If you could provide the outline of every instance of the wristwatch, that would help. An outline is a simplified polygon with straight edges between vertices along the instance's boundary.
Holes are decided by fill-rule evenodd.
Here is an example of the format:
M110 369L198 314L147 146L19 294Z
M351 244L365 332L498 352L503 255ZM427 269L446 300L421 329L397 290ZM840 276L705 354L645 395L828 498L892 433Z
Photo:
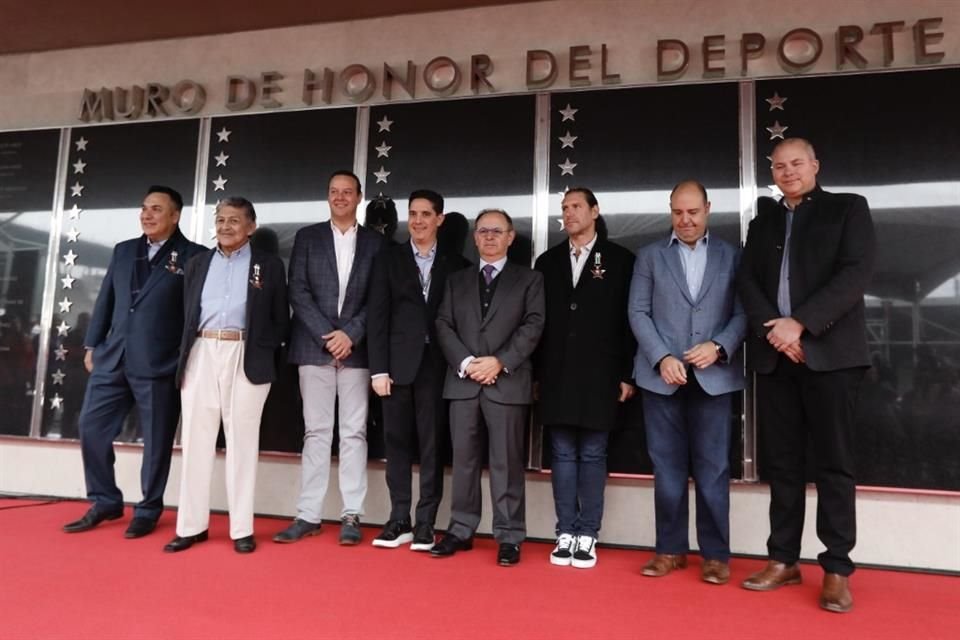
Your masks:
M710 341L714 344L718 358L721 362L725 362L727 359L727 354L723 346L719 343L715 341Z

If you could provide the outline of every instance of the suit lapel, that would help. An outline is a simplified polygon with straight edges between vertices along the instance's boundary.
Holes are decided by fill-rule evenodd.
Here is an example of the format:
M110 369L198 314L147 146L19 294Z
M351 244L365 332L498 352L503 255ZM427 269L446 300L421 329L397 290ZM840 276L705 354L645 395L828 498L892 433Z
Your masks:
M245 311L246 327L248 334L252 324L253 312L259 298L259 294L263 285L267 282L266 263L263 259L264 255L260 251L256 250L251 247L250 263L248 268L247 289L247 298ZM254 272L257 266L259 272L255 280ZM254 281L259 281L260 287L254 286Z
M685 298L690 304L694 304L684 272L681 260L677 248L672 243L660 248L660 252L662 257L671 273L674 277L680 290Z
M321 227L319 235L322 253L326 256L330 267L337 278L339 278L338 266L333 235L335 232L332 221L325 224L326 228ZM359 235L358 237L358 247L359 245Z
M723 256L722 248L717 240L708 240L707 251L707 259L704 274L698 294L697 301L702 300L712 284L715 280L720 269Z
M165 258L150 270L150 275L132 305L137 306L148 294L151 289L165 276L165 272L171 269L177 270L177 277L183 277L186 259L183 253L185 238L177 228L173 235L167 241L170 245L170 250Z

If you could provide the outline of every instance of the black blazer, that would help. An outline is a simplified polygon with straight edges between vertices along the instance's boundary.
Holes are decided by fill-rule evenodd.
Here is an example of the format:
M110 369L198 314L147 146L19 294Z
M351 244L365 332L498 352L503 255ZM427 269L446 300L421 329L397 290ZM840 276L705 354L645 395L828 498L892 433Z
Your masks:
M448 274L470 265L462 256L437 252L432 267L427 300L423 297L419 271L410 242L389 246L379 253L374 262L367 305L367 333L368 355L371 375L387 372L395 384L408 385L413 383L423 358L425 341L429 338L428 354L440 364L444 360L437 341L435 321Z
M875 233L867 201L860 195L828 193L818 186L805 196L795 210L790 243L790 290L792 316L806 327L801 339L807 366L814 371L827 371L870 365L866 339L864 294L872 275L876 251ZM741 301L749 319L746 355L748 368L760 373L770 373L776 366L778 353L766 340L767 329L762 323L780 316L776 302L786 226L785 206L769 198L758 200L758 216L750 223L747 241L742 256L737 281Z
M252 248L248 278L246 312L246 329L244 357L244 373L253 384L262 384L273 382L276 377L276 351L287 338L289 327L289 311L284 264L278 256ZM176 385L181 387L187 362L199 328L201 308L201 296L207 273L216 249L212 249L195 257L187 264L185 280L185 317L179 364L176 375ZM254 269L256 265L260 267L260 288L254 285Z
M535 354L535 377L539 384L540 419L544 425L569 425L601 430L612 430L617 425L619 382L631 382L636 342L629 325L627 311L634 256L629 250L613 242L597 239L575 289L572 284L569 243L566 239L537 258L535 269L543 274L546 303L546 322L542 338ZM595 257L599 253L602 278L594 277Z

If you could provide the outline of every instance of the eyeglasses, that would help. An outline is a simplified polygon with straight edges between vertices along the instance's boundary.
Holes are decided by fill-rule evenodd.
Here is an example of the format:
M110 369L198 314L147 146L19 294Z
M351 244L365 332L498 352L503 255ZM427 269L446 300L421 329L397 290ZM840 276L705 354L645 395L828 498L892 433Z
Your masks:
M475 233L480 236L488 236L496 238L499 238L505 234L507 230L500 228L487 228L484 227L476 229Z

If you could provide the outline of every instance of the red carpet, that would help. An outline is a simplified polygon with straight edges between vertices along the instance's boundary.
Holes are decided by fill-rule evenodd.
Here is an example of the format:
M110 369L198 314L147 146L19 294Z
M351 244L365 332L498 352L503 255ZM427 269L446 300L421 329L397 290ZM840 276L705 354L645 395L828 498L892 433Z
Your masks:
M695 557L690 568L660 579L643 578L638 571L651 553L600 548L598 566L590 571L549 565L549 545L526 543L520 566L504 568L495 565L495 543L480 539L474 549L440 561L405 549L377 549L368 544L377 531L364 527L365 544L350 549L337 546L337 527L325 525L325 533L292 545L274 545L268 538L286 523L275 519L257 519L257 552L245 557L233 552L224 515L212 517L210 540L180 554L165 554L160 549L174 534L175 513L166 512L156 533L135 541L121 537L130 516L87 533L68 535L59 530L64 523L82 515L87 505L75 502L7 509L29 501L0 500L0 633L2 640L37 638L284 638L390 639L395 638L710 638L905 638L911 640L960 637L960 580L954 577L861 569L851 580L857 605L850 615L823 612L816 606L821 574L817 566L803 565L805 584L769 593L746 592L736 584L763 563L734 559L732 583L721 588L699 582L699 558Z

